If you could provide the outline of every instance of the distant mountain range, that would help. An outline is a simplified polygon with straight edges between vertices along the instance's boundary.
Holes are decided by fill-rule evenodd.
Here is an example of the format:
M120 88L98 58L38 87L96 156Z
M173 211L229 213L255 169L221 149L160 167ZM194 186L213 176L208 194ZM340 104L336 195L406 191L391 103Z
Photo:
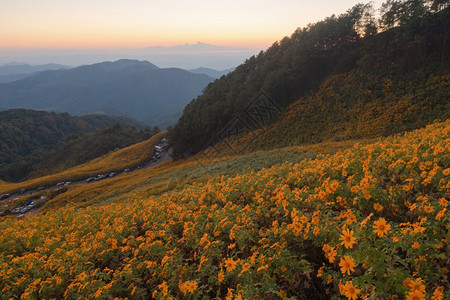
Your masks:
M40 72L50 70L56 70L69 69L70 67L64 65L56 64L33 65L16 63L11 63L0 66L0 83L6 83L25 78L31 75L34 75Z
M195 74L182 69L174 68L161 69L147 61L129 60L120 60L113 62L105 62L64 70L49 70L9 83L0 84L0 106L3 110L13 108L21 108L61 112L68 112L75 115L82 115L95 113L100 114L128 116L135 118L152 126L156 125L163 128L174 123L187 103L200 94L207 84L211 82L213 78L204 74Z

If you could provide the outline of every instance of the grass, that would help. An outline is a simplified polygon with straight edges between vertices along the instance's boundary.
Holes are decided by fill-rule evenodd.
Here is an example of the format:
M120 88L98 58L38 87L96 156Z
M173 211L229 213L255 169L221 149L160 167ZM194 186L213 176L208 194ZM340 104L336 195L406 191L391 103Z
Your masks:
M100 174L109 173L115 171L120 171L126 168L131 168L139 165L149 160L153 155L154 146L158 143L161 138L165 136L166 132L162 132L155 135L149 139L140 143L124 148L103 156L90 161L86 163L69 169L60 173L41 177L17 183L8 183L0 180L0 194L17 192L20 188L24 188L28 190L37 188L41 186L46 186L53 185L59 182L66 181L77 181L86 179L86 178Z

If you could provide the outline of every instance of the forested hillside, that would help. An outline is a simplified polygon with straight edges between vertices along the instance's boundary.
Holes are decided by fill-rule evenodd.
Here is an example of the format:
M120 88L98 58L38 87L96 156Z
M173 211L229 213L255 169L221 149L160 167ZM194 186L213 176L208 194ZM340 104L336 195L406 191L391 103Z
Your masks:
M124 127L117 123L116 125L94 131L94 132L75 134L70 136L65 140L52 147L47 148L35 151L30 154L0 168L0 178L7 181L21 181L27 179L39 177L60 172L70 168L87 162L93 159L109 153L109 152L135 144L148 139L160 130L156 127L152 129L148 128L141 130L134 127Z
M329 76L323 83L318 90L309 96L305 96L288 106L283 114L274 122L264 127L250 132L245 131L238 135L234 135L214 145L213 149L207 150L207 155L240 154L257 150L263 150L274 149L285 146L317 143L325 141L338 141L352 139L372 138L407 131L424 126L438 120L447 120L450 116L450 74L433 70L422 70L421 72L398 76L380 76L360 72L355 70L347 73Z
M18 109L14 109L0 112L0 168L12 163L17 162L34 151L50 149L70 136L90 132L119 123L126 127L135 127L144 128L143 124L132 119L121 117L113 117L102 115L72 116L67 113L59 113Z
M296 31L290 37L286 37L258 55L250 58L233 72L209 85L204 92L187 106L177 124L170 132L175 156L180 157L185 153L194 153L215 142L224 128L241 115L246 106L252 103L262 90L283 109L301 97L311 97L321 86L338 79L344 79L346 85L353 90L360 89L358 93L367 93L362 99L351 95L352 100L341 98L339 106L349 116L359 110L355 106L366 106L376 98L379 103L371 103L374 107L381 102L392 106L390 96L385 93L392 88L385 86L390 81L393 88L403 95L407 95L408 81L412 79L418 89L434 82L433 88L438 89L432 92L437 98L433 100L425 113L418 111L420 120L426 114L426 119L438 118L430 111L439 112L436 105L443 100L448 90L446 79L449 67L448 58L449 48L448 37L450 16L446 1L388 1L382 6L380 19L376 19L373 8L369 5L357 5L344 14L331 17ZM374 131L385 134L399 132L405 128L416 128L426 123L425 119L417 123L406 121L416 118L411 111L409 116L403 125L398 124L392 128L388 125ZM404 105L427 106L428 100L411 94L402 100ZM322 121L315 116L310 122L309 128L316 127L312 132L306 127L303 131L303 136L315 136L314 130L321 131ZM332 107L334 102L342 94L330 94L322 100L325 106ZM377 107L378 114L390 113L382 107ZM342 118L335 113L328 118ZM340 89L338 81L332 87ZM373 117L366 114L366 121ZM354 135L364 135L363 131ZM305 142L314 142L307 138ZM364 81L367 86L360 86ZM372 91L376 95L368 95ZM446 114L441 111L441 116Z

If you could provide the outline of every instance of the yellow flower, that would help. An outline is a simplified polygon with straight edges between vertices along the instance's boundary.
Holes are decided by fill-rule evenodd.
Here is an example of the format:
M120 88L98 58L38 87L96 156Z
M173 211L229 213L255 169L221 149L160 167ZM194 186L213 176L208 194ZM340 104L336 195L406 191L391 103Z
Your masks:
M424 282L423 279L419 278L418 278L414 281L412 281L410 287L412 292L417 291L418 291L422 293L425 293L425 285L422 283Z
M193 281L190 281L186 282L186 288L188 292L193 293L197 288L197 282Z
M333 263L335 260L336 254L337 256L337 251L333 248L335 247L331 247L329 253L328 251L327 257L330 263Z
M166 282L167 281L163 281L163 283L159 285L158 284L158 288L160 288L163 295L164 296L166 296L168 292L168 286Z
M439 212L438 213L435 218L437 220L439 220L444 216L447 209L445 208L444 208Z
M354 267L356 266L355 262L350 256L346 255L345 254L344 258L341 258L339 265L341 267L341 271L344 275L347 271L348 275L350 275L350 272L354 272L355 271Z
M375 232L379 237L383 237L391 228L391 225L386 223L386 220L383 218L379 218L379 220L375 221L374 224L373 229L374 227Z
M360 292L361 290L356 288L353 284L352 281L350 281L346 283L344 287L344 291L345 295L347 298L348 299L356 300L358 296L357 296Z
M241 273L248 271L250 269L251 265L250 263L245 263L242 265L242 269Z
M442 300L443 298L444 288L442 286L438 286L433 294L431 298L431 300Z
M338 284L339 290L341 295L345 295L345 285L343 285L341 279Z
M236 267L237 265L237 261L234 261L234 260L230 258L225 261L225 266L228 272L229 272L233 271Z
M406 299L409 300L424 300L426 299L423 293L417 290L418 291L413 291L409 292Z
M407 278L403 281L403 285L406 287L411 287L413 283L414 282L410 279L412 278Z
M325 267L326 266L322 266L321 269L320 267L317 273L317 277L319 278L323 276L323 270Z
M380 211L379 212L383 210L383 206L378 203L375 203L373 206L373 207L376 211Z
M340 237L340 240L342 240L341 245L344 245L346 249L351 248L354 246L352 245L356 243L356 240L353 235L354 235L354 231L353 230L351 231L347 229L346 229L342 231L344 232L343 233Z
M242 293L240 290L236 296L235 296L234 300L242 300Z
M428 206L424 206L424 210L426 213L430 213L434 211L434 209L432 205L426 205Z
M327 244L324 244L323 248L322 246L322 250L326 253L329 251L330 251L331 247Z
M232 300L233 298L233 289L229 288L228 287L227 297L226 295L226 300Z
M224 278L224 275L222 270L221 270L218 275L218 281L219 283L223 282Z

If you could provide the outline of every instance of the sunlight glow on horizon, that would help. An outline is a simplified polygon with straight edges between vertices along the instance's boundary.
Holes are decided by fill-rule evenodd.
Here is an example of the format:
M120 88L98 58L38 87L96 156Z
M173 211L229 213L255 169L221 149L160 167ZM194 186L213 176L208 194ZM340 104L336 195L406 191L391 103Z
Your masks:
M196 0L190 1L173 0L169 1L137 0L122 1L118 0L67 0L63 1L53 0L2 0L0 7L0 48L137 48L155 46L171 46L200 41L209 44L226 45L253 48L266 48L274 42L292 34L295 29L320 20L330 15L343 13L357 3L362 2L355 0L323 0L319 1L281 0L277 2L270 0L259 0L239 1L235 0L217 1ZM381 1L375 1L375 9L380 6Z

